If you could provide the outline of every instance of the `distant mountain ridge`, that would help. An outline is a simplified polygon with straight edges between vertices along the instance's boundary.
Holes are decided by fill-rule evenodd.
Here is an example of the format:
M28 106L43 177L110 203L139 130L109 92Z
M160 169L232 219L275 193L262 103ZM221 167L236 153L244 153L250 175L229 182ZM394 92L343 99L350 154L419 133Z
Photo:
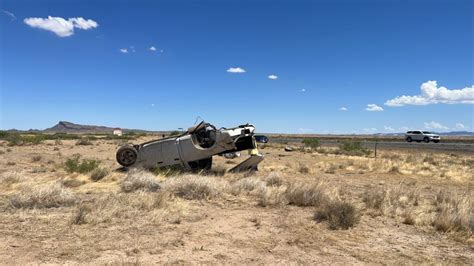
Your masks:
M43 130L43 132L48 133L107 133L111 134L116 127L112 127L92 125L86 125L76 124L71 122L65 121L60 121L52 127ZM127 129L121 128L124 133L130 132L143 133L158 133L162 132L154 131L150 131L138 129Z

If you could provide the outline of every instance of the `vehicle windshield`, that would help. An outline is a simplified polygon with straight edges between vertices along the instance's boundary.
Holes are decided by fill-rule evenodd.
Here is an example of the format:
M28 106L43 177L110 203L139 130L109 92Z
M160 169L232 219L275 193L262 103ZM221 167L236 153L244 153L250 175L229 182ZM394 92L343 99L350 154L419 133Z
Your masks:
M423 131L423 134L434 134L431 132L427 131Z

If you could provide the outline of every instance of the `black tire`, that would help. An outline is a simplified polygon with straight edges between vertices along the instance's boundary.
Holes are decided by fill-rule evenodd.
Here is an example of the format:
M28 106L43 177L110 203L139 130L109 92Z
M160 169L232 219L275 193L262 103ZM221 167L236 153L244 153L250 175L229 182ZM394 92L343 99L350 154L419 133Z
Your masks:
M420 140L416 140L417 144L418 143L422 142Z
M424 137L423 141L426 143L429 143L430 141L428 137Z
M408 142L412 142L413 141L411 137L407 137L406 141Z
M436 143L439 143L439 140L435 140L432 142Z
M137 150L134 147L130 146L124 146L119 149L116 154L116 159L119 164L125 167L128 167L132 165L136 162L138 153L137 154Z

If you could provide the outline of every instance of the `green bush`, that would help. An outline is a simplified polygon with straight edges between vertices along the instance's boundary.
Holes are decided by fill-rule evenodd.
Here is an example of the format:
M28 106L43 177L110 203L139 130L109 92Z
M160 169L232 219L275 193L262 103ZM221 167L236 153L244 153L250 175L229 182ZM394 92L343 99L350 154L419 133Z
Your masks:
M65 163L64 162L64 167L67 172L72 173L76 172L79 173L88 173L96 169L100 165L100 161L92 159L82 159L81 161L80 155L75 155L71 158L67 159Z
M355 155L368 155L372 152L371 151L363 147L362 143L359 141L345 141L339 145L339 151L344 154Z
M24 136L20 134L16 133L6 133L8 134L4 136L4 139L8 141L8 145L11 146L18 146L27 144L31 144L36 145L42 143L45 139L46 138L42 135L26 135Z
M314 148L316 148L320 146L320 140L317 138L307 138L303 140L303 144L307 147Z
M172 136L174 136L182 134L182 132L180 131L174 130L176 131L171 131L169 135Z
M76 144L77 145L92 145L92 142L88 139L81 139L77 141Z

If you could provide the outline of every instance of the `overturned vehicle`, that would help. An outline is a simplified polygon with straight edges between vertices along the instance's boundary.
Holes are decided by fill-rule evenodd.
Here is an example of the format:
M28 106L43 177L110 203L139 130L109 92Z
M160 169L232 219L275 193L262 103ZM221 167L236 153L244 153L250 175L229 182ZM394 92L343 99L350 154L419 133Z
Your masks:
M117 152L116 157L118 163L125 167L135 166L139 167L150 168L181 167L187 170L197 171L202 170L209 170L212 165L212 157L215 155L222 155L247 150L251 151L250 157L229 171L233 172L257 169L257 165L263 160L263 156L257 152L257 145L254 134L255 128L252 124L243 125L233 128L225 128L217 129L211 123L202 122L190 128L181 135L160 139L154 140L137 145L120 147Z

